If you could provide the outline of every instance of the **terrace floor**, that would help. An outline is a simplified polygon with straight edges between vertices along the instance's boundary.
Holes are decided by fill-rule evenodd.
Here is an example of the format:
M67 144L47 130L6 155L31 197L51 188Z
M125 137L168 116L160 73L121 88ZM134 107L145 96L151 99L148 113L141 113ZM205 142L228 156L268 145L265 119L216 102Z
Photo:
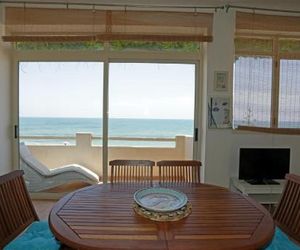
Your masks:
M57 201L55 200L33 200L33 204L40 220L48 220L48 217L51 210L54 205Z
M89 184L81 182L71 182L73 183L64 184L54 188L46 190L46 192L53 193L69 193L74 191L78 189L85 188L83 187L89 186Z
M48 217L51 210L53 206L57 201L58 200L47 200L33 199L32 201L37 213L40 220L48 220ZM52 193L68 193L87 186L89 184L87 184L80 182L76 182L74 183L62 185L58 187L47 190L47 192Z

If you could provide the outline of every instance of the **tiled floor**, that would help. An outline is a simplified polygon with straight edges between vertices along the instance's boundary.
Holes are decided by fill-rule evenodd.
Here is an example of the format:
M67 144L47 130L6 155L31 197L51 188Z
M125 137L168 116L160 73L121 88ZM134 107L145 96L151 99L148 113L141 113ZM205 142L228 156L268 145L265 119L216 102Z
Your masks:
M33 203L37 213L40 220L48 220L48 217L51 210L53 206L57 201L53 200L33 200Z
M81 188L83 188L87 186L89 186L89 184L81 182L71 182L73 183L64 184L54 188L46 190L48 191L46 192L53 193L69 193Z

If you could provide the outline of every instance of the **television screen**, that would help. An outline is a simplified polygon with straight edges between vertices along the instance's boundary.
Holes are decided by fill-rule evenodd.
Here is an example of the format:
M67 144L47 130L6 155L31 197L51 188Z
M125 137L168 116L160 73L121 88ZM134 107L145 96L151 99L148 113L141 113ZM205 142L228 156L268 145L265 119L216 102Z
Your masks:
M284 179L286 174L289 173L290 161L290 148L240 148L239 169L239 179L257 181L257 185L261 182L265 182L262 180Z

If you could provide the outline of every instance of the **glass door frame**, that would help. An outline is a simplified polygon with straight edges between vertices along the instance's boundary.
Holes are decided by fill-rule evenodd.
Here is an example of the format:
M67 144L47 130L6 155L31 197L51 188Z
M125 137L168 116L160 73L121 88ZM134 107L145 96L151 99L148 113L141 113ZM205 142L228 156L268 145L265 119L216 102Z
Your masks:
M14 130L15 126L19 126L19 62L34 62L38 61L45 62L99 62L103 63L103 108L102 119L103 125L102 158L103 183L108 182L108 122L109 118L108 114L109 96L109 63L158 63L191 64L195 64L194 122L194 129L198 130L197 134L198 140L195 142L195 132L194 130L193 155L193 159L200 159L204 136L202 136L203 126L200 117L203 117L203 106L202 99L205 95L203 85L203 66L202 64L204 56L203 51L204 46L201 46L199 53L184 52L138 51L111 51L108 44L104 44L104 50L94 51L22 51L14 50L12 54L12 115L11 119L13 139L13 163L14 169L19 169L19 142L18 135L14 135L17 131Z
M185 60L163 59L156 60L150 59L142 59L131 58L127 58L117 59L119 58L114 59L110 59L107 66L108 70L108 76L109 74L109 63L146 63L169 64L189 64L195 66L194 101L194 123L193 130L194 128L193 135L193 159L201 159L196 155L198 155L199 141L199 134L197 135L194 133L199 133L199 126L198 117L199 103L197 100L199 93L199 85L198 81L199 77L199 61L191 60ZM103 149L103 165L106 169L105 172L103 168L103 182L106 183L108 179L108 171L107 173L108 166L108 139L109 105L109 78L108 81L108 90L106 98L105 98L107 102L105 106L103 103L103 107L106 106L108 110L104 111L103 109L103 113L107 114L106 119L103 119L104 125L103 123L103 128L105 128L105 137L103 132L103 138L107 139L106 143L107 147L105 151ZM196 135L198 137L198 141L194 140Z

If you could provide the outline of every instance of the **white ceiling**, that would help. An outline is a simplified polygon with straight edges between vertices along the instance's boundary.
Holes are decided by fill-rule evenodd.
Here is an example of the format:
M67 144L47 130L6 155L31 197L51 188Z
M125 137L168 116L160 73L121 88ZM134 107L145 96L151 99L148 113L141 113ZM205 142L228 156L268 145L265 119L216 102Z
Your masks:
M255 7L268 6L269 8L278 6L279 7L296 7L300 8L300 0L44 0L46 1L40 0L30 0L30 2L39 2L37 3L46 2L57 2L68 3L66 2L75 3L91 3L106 4L110 4L131 5L129 4L138 5L152 5L159 6L163 5L172 7L173 6L199 6L203 5L212 6L223 5L227 4L248 6ZM24 0L6 0L11 1L16 2L14 1L24 2Z
M300 10L300 0L44 0L46 1L38 0L30 0L30 2L39 2L37 3L45 2L80 3L110 4L127 5L136 5L140 6L140 5L163 6L170 6L168 7L177 6L193 7L196 6L222 6L227 4L243 6L251 7L270 8L281 9L296 10ZM24 2L24 0L10 0L16 2L14 1Z

